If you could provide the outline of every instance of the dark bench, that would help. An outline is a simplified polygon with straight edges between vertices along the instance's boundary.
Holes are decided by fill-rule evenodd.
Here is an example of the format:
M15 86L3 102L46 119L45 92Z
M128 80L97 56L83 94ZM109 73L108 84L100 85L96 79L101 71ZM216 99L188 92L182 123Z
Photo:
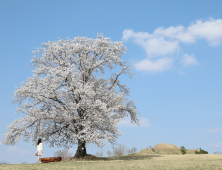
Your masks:
M62 160L62 157L50 157L46 158L40 158L41 162L44 163L53 162L57 162Z

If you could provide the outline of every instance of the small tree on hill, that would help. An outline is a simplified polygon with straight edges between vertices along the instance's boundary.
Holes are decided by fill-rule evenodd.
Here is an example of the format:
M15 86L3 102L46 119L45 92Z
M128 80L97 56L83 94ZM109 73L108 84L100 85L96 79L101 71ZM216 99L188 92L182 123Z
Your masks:
M187 148L186 150L184 146L182 146L181 145L180 150L182 154L186 154Z
M109 156L113 155L112 154L112 153L109 149L107 152L108 157Z
M120 144L119 147L114 148L113 151L114 156L119 156L123 155L127 152L127 148L124 144Z
M0 165L10 164L8 162L2 161L1 160Z
M217 151L213 153L216 154L220 154L221 156L222 152Z
M135 147L132 148L132 153L136 154L135 153L137 152L137 148Z
M103 155L103 151L99 152L96 152L95 156L100 157L104 156Z
M132 154L133 153L132 149L127 149L127 154Z
M69 148L76 144L79 146L74 157L79 158L83 158L86 154L86 144L95 144L101 148L106 144L102 139L107 139L110 143L114 145L120 133L116 125L126 116L130 116L131 122L139 125L138 116L133 100L128 101L126 97L130 93L125 84L120 84L119 78L121 74L127 75L131 78L135 74L131 72L127 61L122 61L121 56L124 55L127 49L123 46L122 42L111 42L109 38L104 38L102 34L98 34L98 39L90 39L86 37L78 37L73 40L69 39L65 40L60 39L55 42L41 43L45 47L33 52L35 55L31 61L36 68L33 72L33 77L27 79L27 82L23 83L21 87L16 89L13 102L18 104L17 112L23 112L26 116L14 121L7 129L3 143L7 145L13 145L20 140L21 136L27 142L31 137L32 143L36 145L36 140L40 138L51 147L55 146L60 147ZM112 73L108 79L104 78L105 70L105 66L111 70L118 66L118 72ZM103 77L99 78L100 74Z
M71 154L68 149L62 149L64 150L60 150L54 153L54 156L57 157L62 157L62 161L63 160L67 159L71 157Z

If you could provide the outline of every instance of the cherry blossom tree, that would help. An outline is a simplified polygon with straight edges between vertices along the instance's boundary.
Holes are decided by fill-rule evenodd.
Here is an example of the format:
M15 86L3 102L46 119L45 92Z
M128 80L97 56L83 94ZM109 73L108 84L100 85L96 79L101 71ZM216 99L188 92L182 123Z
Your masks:
M123 74L128 75L131 79L135 74L130 71L130 67L127 61L122 61L121 56L124 55L127 49L121 42L113 42L101 34L97 34L98 38L92 39L85 37L77 37L72 40L68 38L65 40L59 39L55 42L41 43L45 48L40 48L33 51L32 67L37 68L33 71L33 77L27 79L27 81L22 83L20 87L15 89L13 103L18 105L16 113L22 113L26 115L15 121L8 126L3 143L7 145L13 145L20 140L21 136L28 143L30 138L35 145L38 138L42 138L43 142L51 147L55 146L69 148L77 144L78 146L77 151L74 157L79 158L83 158L86 154L86 144L93 144L102 148L105 144L104 139L107 139L111 144L115 144L118 137L121 134L116 126L125 116L130 116L131 122L139 125L138 114L132 98L129 102L126 97L130 93L125 84L120 84L119 76ZM119 68L118 72L110 74L109 79L105 79L105 68L109 68L110 71L115 68Z

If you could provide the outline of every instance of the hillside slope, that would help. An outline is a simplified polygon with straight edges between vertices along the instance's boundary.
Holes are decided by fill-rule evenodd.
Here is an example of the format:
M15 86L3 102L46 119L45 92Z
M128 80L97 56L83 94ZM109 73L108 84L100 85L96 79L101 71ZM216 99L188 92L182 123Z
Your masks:
M160 144L155 145L153 148L143 149L139 152L133 155L136 155L134 156L139 155L143 155L158 154L165 154L163 155L167 154L168 155L173 154L177 154L177 155L181 154L180 148L177 146L173 144L160 143ZM187 153L185 154L195 154L196 149L187 149Z

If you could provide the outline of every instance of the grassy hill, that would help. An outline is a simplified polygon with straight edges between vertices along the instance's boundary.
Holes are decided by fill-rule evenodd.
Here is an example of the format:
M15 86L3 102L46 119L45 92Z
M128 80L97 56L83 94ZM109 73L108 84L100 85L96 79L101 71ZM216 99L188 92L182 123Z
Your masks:
M144 149L139 152L133 155L137 156L136 155L138 156L141 155L145 155L162 154L166 155L175 154L180 155L181 153L180 148L177 146L173 144L160 143L160 144L155 145L154 147L150 149L151 148L147 149ZM187 149L187 153L185 154L195 154L196 149ZM197 151L199 151L198 149Z

